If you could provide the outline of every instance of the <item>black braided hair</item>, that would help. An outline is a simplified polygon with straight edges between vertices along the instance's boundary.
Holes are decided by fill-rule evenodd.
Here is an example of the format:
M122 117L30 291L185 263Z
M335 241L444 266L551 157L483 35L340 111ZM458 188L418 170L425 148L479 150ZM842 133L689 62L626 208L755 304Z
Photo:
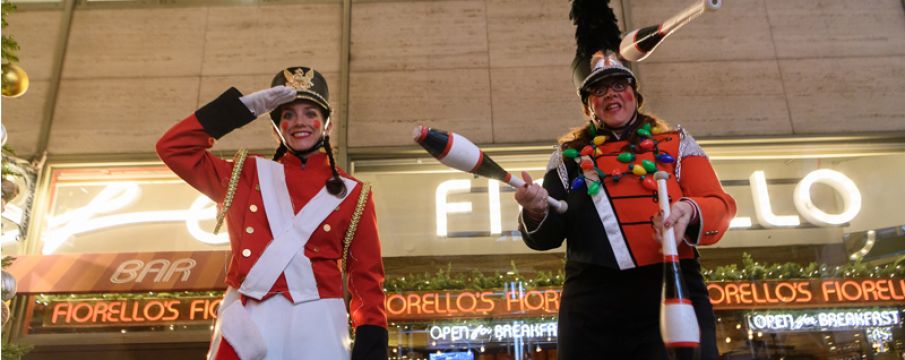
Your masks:
M281 142L279 146L276 150L272 160L274 161L278 161L287 151L287 147Z
M336 167L335 161L331 144L330 143L330 136L324 136L324 147L328 156L333 176L326 181L326 187L329 193L337 197L344 197L346 193L347 189L344 182L340 177Z

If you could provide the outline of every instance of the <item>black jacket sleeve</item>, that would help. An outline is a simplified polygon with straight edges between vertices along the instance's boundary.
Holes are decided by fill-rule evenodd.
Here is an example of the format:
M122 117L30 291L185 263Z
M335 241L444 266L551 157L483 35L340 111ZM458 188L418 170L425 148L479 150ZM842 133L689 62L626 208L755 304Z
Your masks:
M519 229L522 235L524 241L529 248L536 250L548 250L557 248L562 245L566 234L566 217L552 209L548 209L547 214L543 220L538 223L525 216L523 210L519 215ZM547 172L544 177L543 186L550 196L558 200L564 200L568 196L567 191L564 187L555 168Z
M217 98L194 112L196 117L206 132L216 139L220 138L233 130L241 127L255 119L254 114L238 99L243 95L236 88L232 87Z

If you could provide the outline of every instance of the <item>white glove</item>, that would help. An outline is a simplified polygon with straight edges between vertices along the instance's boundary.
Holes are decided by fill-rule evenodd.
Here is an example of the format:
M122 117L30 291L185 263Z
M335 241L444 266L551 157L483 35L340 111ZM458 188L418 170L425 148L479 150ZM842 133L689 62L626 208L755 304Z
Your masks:
M279 106L286 103L290 102L296 98L296 90L287 86L280 85L267 89L261 90L238 98L256 117L271 112Z

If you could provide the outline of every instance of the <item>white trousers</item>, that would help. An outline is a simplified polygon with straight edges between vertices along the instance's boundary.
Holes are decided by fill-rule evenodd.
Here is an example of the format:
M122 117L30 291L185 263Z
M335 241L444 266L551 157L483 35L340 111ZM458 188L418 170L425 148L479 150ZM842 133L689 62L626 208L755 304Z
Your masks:
M339 298L319 299L293 305L284 295L275 295L262 302L250 300L242 307L238 291L230 286L226 292L218 313L219 318L216 324L209 352L208 359L216 359L216 353L224 336L240 357L246 354L257 354L248 359L241 360L263 359L268 360L296 359L303 360L325 359L350 360L348 317L343 299ZM266 349L266 355L256 350L262 347ZM226 309L231 306L238 306L243 308ZM243 310L245 314L235 315Z

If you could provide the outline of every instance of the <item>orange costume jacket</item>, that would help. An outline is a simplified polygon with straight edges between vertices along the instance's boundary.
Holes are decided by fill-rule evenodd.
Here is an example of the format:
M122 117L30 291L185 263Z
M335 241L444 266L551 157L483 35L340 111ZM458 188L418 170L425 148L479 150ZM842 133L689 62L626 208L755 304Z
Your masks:
M216 139L256 118L239 100L241 93L232 88L217 99L203 107L167 131L157 143L157 152L168 167L189 184L214 201L222 203L226 194L233 164L215 156L208 151ZM226 216L232 254L226 281L230 287L239 288L252 267L274 237L266 215L254 157L249 156L242 169L232 204ZM351 296L350 315L353 326L371 325L386 329L387 324L383 288L384 275L373 200L370 193L350 247L348 259L348 288ZM353 216L357 200L363 187L356 179L356 185L345 199L318 227L304 247L304 255L310 259L319 298L343 298L343 290L339 263L342 256L344 236ZM298 212L323 186L332 173L325 153L315 152L303 163L298 157L288 154L279 159L285 173L286 182L294 212ZM284 272L274 283L270 291L262 300L279 293L291 299ZM342 177L350 177L340 170Z
M572 159L565 159L558 150L551 157L543 185L551 197L568 201L568 210L564 215L549 210L546 217L536 224L520 215L519 221L524 240L529 247L536 250L546 250L559 247L567 237L567 256L569 260L624 270L662 262L661 244L654 238L651 218L659 212L656 191L644 187L638 176L631 174L623 176L617 182L610 176L605 177L601 191L594 197L588 195L585 185L575 190L570 189L573 179L582 172ZM736 210L735 202L723 189L705 154L692 137L680 130L653 136L661 153L668 153L677 160L672 163L657 163L658 168L671 174L667 184L671 202L682 200L691 202L695 208L699 219L697 224L689 224L684 241L678 248L680 259L690 259L697 256L693 246L714 244L724 235ZM605 173L626 171L628 165L616 160L628 142L623 140L602 143L596 166ZM652 151L637 153L633 163L640 164L642 160L656 161Z

